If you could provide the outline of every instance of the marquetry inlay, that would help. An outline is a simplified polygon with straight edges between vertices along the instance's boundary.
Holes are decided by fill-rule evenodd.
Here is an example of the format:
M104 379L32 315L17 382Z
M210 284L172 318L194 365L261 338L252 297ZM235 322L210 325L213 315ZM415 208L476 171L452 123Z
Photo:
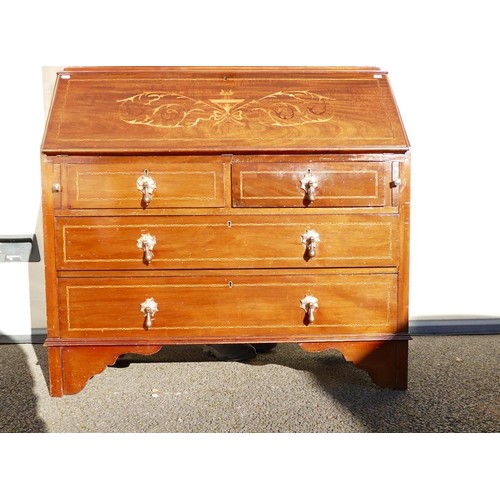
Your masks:
M223 124L228 124L244 127L251 122L271 127L295 127L311 123L328 122L334 117L334 113L331 98L305 90L275 92L256 99L237 98L231 90L220 90L220 97L211 99L197 99L174 92L144 92L116 101L120 104L121 120L130 124L162 128L190 128L205 125L217 126Z

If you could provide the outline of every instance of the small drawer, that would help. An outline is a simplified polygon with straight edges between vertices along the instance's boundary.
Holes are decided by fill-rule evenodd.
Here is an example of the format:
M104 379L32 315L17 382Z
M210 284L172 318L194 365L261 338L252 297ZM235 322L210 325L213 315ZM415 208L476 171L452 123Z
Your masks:
M217 276L142 278L66 278L59 281L59 301L62 337L70 338L122 339L126 338L147 339L164 338L204 342L220 340L257 338L263 335L280 340L328 339L329 335L347 333L379 334L396 332L397 275L392 274L278 275L271 276L240 275L221 277Z
M391 204L390 187L391 171L390 162L310 162L296 163L259 161L245 162L247 161L232 163L232 202L234 207L382 207Z
M188 207L221 207L225 206L224 181L224 162L220 157L214 158L188 157L184 158L174 157L101 158L83 159L62 164L61 177L63 208L76 209L144 209Z
M252 268L383 267L399 265L399 246L398 215L345 215L251 216L176 216L158 217L154 216L134 217L61 217L56 219L56 263L59 270L174 269Z

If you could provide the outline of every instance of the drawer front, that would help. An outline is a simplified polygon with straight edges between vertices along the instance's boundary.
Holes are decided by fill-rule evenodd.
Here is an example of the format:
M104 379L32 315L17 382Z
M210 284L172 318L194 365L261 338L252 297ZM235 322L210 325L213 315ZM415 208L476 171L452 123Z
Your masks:
M181 159L171 158L158 158L114 159L107 162L71 163L64 164L62 170L62 180L63 208L78 209L113 208L146 209L185 207L221 207L225 206L224 185L224 164L220 158L194 158ZM144 199L144 185L149 189L150 201Z
M56 224L57 245L56 256L57 267L61 270L152 269L254 268L355 267L397 266L399 259L398 215L309 216L237 216L233 217L211 216L125 217L66 217L58 218Z
M371 207L381 207L391 204L390 189L390 162L328 162L306 163L256 162L237 162L232 165L232 201L234 207ZM313 191L313 200L311 200L311 182Z
M131 338L150 339L159 338L188 339L196 342L215 337L222 340L263 336L279 339L321 339L329 334L350 333L394 333L396 329L396 305L397 277L393 274L341 274L337 275L301 275L202 277L138 278L112 278L60 279L59 284L61 331L64 338Z

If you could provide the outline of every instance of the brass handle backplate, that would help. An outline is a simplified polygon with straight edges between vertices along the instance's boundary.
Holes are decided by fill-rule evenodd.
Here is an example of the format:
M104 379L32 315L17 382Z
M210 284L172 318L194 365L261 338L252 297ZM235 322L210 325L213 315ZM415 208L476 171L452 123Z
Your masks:
M137 247L143 251L143 260L145 264L149 265L153 259L154 255L152 251L156 243L156 237L147 233L141 235L137 242Z
M311 173L312 172L307 172L301 181L301 188L305 191L305 195L304 200L305 204L310 204L314 202L316 198L316 194L319 183L318 178Z
M145 209L149 205L152 199L153 192L157 187L156 183L153 178L149 176L149 172L146 168L143 175L138 178L136 183L137 189L143 193L141 204Z
M315 312L319 306L318 299L311 295L306 295L300 302L300 306L306 313L304 320L305 325L311 324L315 322Z
M301 235L301 239L302 243L305 247L304 260L308 260L316 256L316 250L317 246L320 241L319 234L315 231L309 228L305 233Z
M158 310L158 305L153 298L149 298L140 304L141 310L145 317L144 324L144 329L149 330L152 326L153 319Z

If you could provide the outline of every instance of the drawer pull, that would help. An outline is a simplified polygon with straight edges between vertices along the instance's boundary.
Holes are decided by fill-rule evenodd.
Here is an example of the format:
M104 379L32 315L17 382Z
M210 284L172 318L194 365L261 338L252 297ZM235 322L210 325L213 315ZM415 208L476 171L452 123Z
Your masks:
M143 193L141 204L145 209L148 206L152 199L153 192L157 187L156 183L153 178L149 176L149 172L146 168L144 171L144 175L140 176L137 180L136 185L137 185L137 189Z
M141 312L145 315L144 328L148 331L152 326L152 322L155 315L158 311L158 306L156 302L155 302L153 298L147 298L141 305Z
M152 260L154 256L152 251L156 243L156 237L147 233L141 235L137 242L137 247L143 251L143 260L145 264L149 265Z
M314 323L315 319L315 312L319 306L317 298L311 295L306 295L300 302L300 306L306 313L304 320L304 322L306 325Z
M318 178L310 172L308 172L301 181L301 187L305 192L304 203L307 205L314 202L316 197L316 191L319 185Z
M317 245L320 241L319 235L315 230L308 229L305 233L301 235L301 239L302 243L305 247L304 259L307 261L312 258L316 256L316 249Z

